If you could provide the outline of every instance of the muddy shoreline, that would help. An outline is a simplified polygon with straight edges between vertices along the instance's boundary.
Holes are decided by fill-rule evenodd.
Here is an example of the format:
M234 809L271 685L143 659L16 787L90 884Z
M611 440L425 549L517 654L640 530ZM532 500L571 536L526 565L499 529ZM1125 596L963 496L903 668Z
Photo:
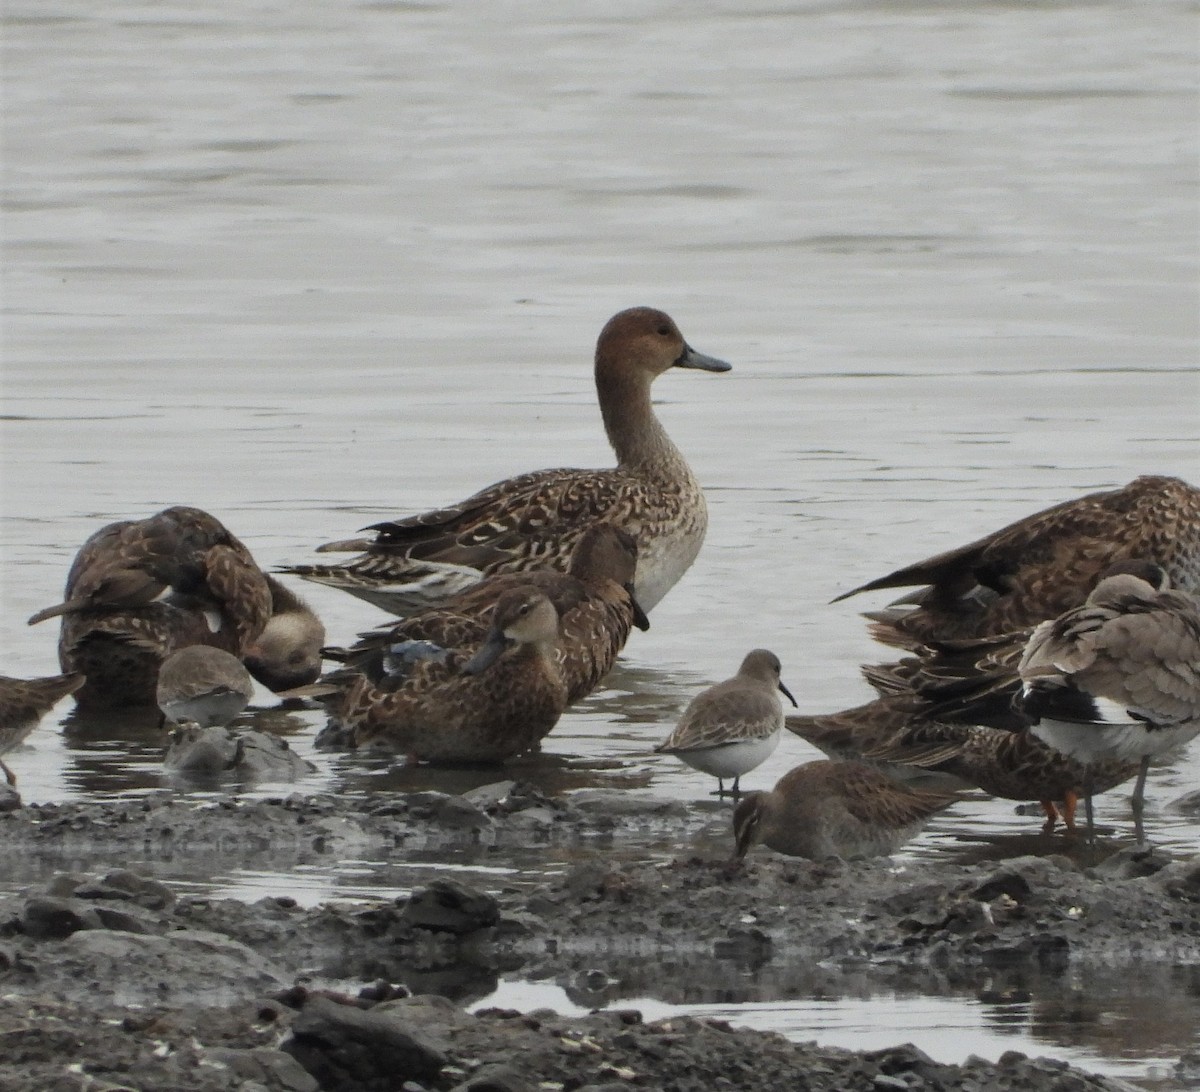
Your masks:
M0 815L0 851L13 893L0 900L0 1088L184 1089L708 1088L917 1089L1120 1088L1123 1082L1010 1053L998 1061L943 1065L900 1043L894 1051L850 1052L689 1017L650 1022L619 1006L640 976L670 998L766 965L787 990L923 989L928 992L1029 991L1067 975L1142 976L1144 992L1168 998L1172 976L1192 991L1200 969L1200 857L1180 861L1152 849L1125 848L1091 864L1059 854L961 862L807 862L757 850L745 868L731 868L719 832L724 812L605 790L550 798L510 781L458 796L425 793L371 800L297 796L259 801L191 800L168 794L104 804L35 805ZM174 893L153 862L214 859L247 868L290 868L306 862L401 856L422 851L496 859L541 846L564 862L543 877L500 876L487 888L448 869L408 897L304 904L286 895L247 902ZM561 983L575 1005L601 1010L586 1017L463 1008L489 995L500 975ZM1197 1058L1183 1057L1166 1088L1187 1088L1198 1072Z

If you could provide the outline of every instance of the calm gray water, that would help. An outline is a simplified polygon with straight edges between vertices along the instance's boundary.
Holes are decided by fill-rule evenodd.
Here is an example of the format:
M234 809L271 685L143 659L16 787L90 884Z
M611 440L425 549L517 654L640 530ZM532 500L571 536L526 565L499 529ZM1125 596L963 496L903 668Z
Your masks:
M184 502L214 511L268 564L311 559L311 548L381 517L450 502L503 475L542 466L608 463L589 374L593 340L610 313L643 302L671 311L694 346L733 362L730 375L669 374L656 387L661 416L710 491L711 533L698 563L633 640L609 687L565 716L535 777L556 788L600 781L690 799L712 788L706 777L648 753L696 689L731 673L750 646L773 647L804 712L837 709L866 700L856 665L881 658L856 613L884 599L828 605L846 587L1060 500L1153 471L1200 479L1196 22L1193 4L916 2L722 3L509 4L166 2L10 0L4 37L3 613L3 673L26 676L56 671L55 630L23 619L56 599L75 549L101 523ZM764 990L735 1010L744 1021L841 1043L864 1025L950 1058L984 1021L970 997L836 998L824 1008ZM52 719L12 760L27 800L90 798L160 789L158 741L147 731L58 730ZM1094 1009L1057 1036L1032 1011L1003 1019L978 1050L1043 1049L1143 1078L1192 1040L1200 1012L1195 984L1181 990L1184 1030L1114 1036L1130 987L1118 979L1081 985ZM316 899L407 888L414 873L350 861L337 870L176 877L245 898L283 888ZM910 853L1022 852L1036 823L1005 802L978 801L936 822ZM1181 853L1200 846L1200 822L1166 807L1200 782L1196 746L1148 787L1151 839ZM383 791L439 781L322 755L304 791ZM314 587L309 596L338 642L384 617L342 594ZM791 737L751 780L765 785L814 753ZM1127 793L1099 798L1099 821L1119 831L1128 826ZM307 751L317 718L274 723Z

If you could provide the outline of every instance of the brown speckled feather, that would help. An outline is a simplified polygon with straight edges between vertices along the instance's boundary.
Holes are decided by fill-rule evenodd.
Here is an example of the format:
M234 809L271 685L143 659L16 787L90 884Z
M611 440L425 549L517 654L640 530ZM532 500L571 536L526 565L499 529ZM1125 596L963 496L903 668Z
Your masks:
M413 608L401 587L413 579L427 579L430 562L478 570L481 575L549 568L564 571L582 532L601 519L630 532L638 542L637 598L648 612L691 565L706 534L707 514L703 494L691 471L653 412L649 391L654 378L674 366L714 371L728 370L729 365L691 350L669 316L649 308L634 308L614 316L601 333L595 353L595 383L606 430L617 457L616 468L591 470L563 468L527 473L489 486L459 504L371 526L374 535L327 544L321 551L366 551L365 555L340 566L301 565L284 570L343 589L402 615Z
M88 680L75 697L79 705L96 709L155 704L156 675L163 660L177 650L192 644L209 644L239 656L262 632L271 614L271 588L246 547L209 513L187 506L174 506L139 521L120 521L100 529L83 544L69 572L62 607L41 612L30 621L62 614L58 654L64 670L83 672ZM145 596L156 588L157 598Z
M1200 599L1178 591L1157 591L1134 577L1117 576L1101 582L1086 604L1038 627L1029 641L1018 669L1025 683L1066 682L1091 696L1115 702L1140 718L1157 724L1178 723L1200 719Z
M62 675L27 679L0 676L0 755L6 754L20 744L58 701L79 689L84 683L84 676L74 673ZM15 784L15 775L1 760L0 767L10 785Z
M737 856L743 856L757 841L788 855L819 859L832 855L850 858L892 854L932 816L962 798L957 793L911 788L893 781L877 769L862 763L820 761L804 764L784 775L770 793L749 793L735 808L734 826Z
M521 587L536 587L552 601L560 617L560 633L555 655L568 687L568 701L573 702L591 693L614 664L640 614L626 585L633 581L638 548L630 535L607 524L597 524L587 530L578 542L567 574L544 570L522 574L508 573L494 575L447 599L443 605L422 611L396 624L364 635L353 647L332 657L363 668L382 657L389 647L400 641L423 641L468 655L475 651L492 625L497 602L505 593Z
M874 589L927 585L925 590L901 600L878 615L920 641L984 636L1030 627L1081 603L1104 570L1119 560L1138 558L1162 565L1175 587L1190 591L1200 590L1200 490L1179 479L1146 475L1119 489L1094 493L1031 515L979 540L906 567L854 589L839 598Z
M331 731L323 734L322 744L339 740L347 730L356 747L381 747L422 760L438 762L500 762L533 748L556 724L567 703L567 687L553 655L559 619L552 603L537 589L529 587L508 591L497 603L486 645L510 645L491 666L471 672L476 660L454 652L445 660L417 660L402 676L373 678L353 671L334 672L335 692L330 696Z

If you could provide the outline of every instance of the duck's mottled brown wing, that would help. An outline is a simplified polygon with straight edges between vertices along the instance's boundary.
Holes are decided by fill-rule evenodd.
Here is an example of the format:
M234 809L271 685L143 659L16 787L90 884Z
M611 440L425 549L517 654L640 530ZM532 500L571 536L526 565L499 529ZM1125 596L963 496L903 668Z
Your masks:
M882 616L905 632L921 639L979 636L1029 627L1081 603L1102 572L1117 561L1139 559L1161 564L1175 582L1187 588L1200 582L1200 490L1178 479L1146 475L1121 489L1094 493L1036 513L972 543L907 566L845 593L840 599L869 590L923 585L926 589L897 602L915 609L884 611Z

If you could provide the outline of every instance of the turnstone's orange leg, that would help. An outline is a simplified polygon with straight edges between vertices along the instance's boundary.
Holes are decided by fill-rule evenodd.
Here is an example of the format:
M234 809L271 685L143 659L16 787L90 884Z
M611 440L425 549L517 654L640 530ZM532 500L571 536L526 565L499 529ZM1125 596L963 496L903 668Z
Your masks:
M1072 790L1067 790L1064 796L1062 815L1067 832L1075 833L1075 815L1078 802L1078 794Z
M1049 834L1053 832L1058 816L1058 812L1053 801L1045 799L1040 801L1041 806L1046 816L1046 820L1042 829L1042 834ZM1070 826L1069 820L1067 825Z

